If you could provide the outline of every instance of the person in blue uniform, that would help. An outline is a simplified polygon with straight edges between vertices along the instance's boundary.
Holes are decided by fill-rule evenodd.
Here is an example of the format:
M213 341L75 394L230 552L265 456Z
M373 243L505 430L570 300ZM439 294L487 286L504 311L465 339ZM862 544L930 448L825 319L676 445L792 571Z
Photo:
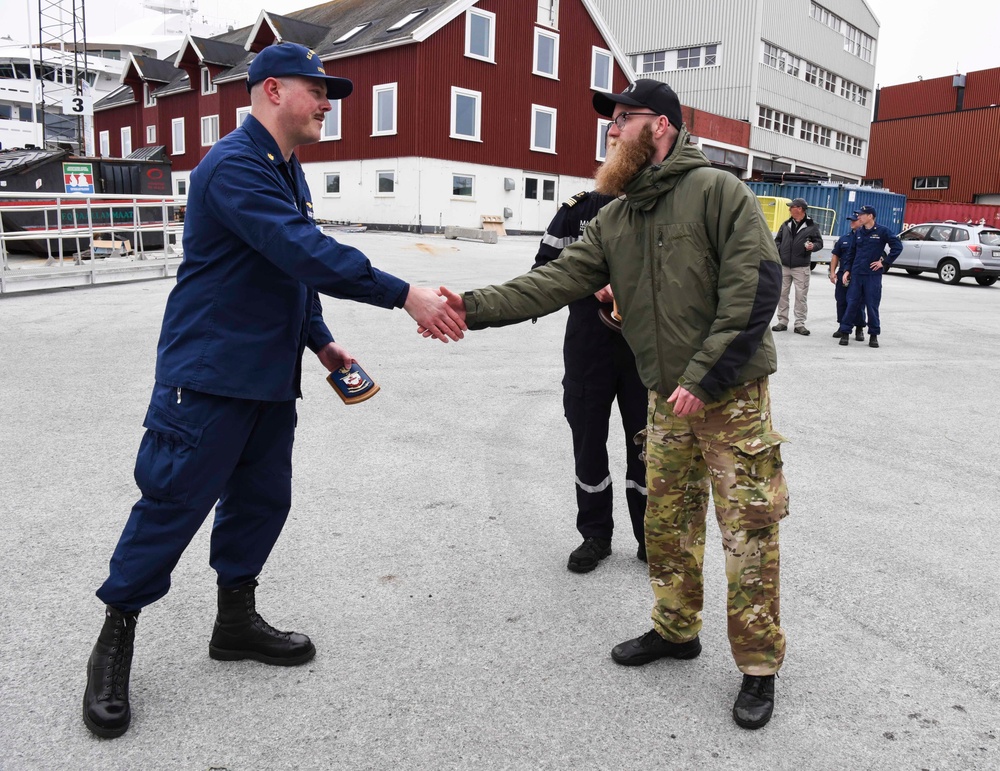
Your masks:
M858 211L858 219L861 225L855 233L854 239L847 251L844 268L842 282L848 289L848 303L845 316L841 319L839 330L842 334L839 345L848 345L852 320L857 319L863 306L867 314L870 347L879 348L878 337L881 333L879 310L884 272L895 260L902 251L902 241L887 228L876 223L876 210L870 206L863 206ZM887 246L890 252L886 255L885 250Z
M841 321L846 317L848 288L843 284L844 259L858 229L861 225L856 211L847 218L850 224L850 231L840 237L831 251L831 257L829 277L835 288L835 297L837 312L838 329L834 332L833 337L839 339L842 335L839 328ZM860 308L861 317L849 323L855 327L855 340L864 341L863 329L865 324L864 307Z
M577 528L584 540L569 556L567 566L570 571L584 573L594 570L603 559L610 555L613 530L613 491L607 447L612 404L617 400L625 435L627 465L625 494L633 533L638 543L637 557L645 562L644 520L646 504L645 465L640 456L640 446L633 440L646 426L648 394L638 375L634 355L621 334L600 320L599 310L612 311L613 294L609 285L594 295L570 303L564 343L564 413L572 432L576 482ZM533 269L558 258L564 247L580 238L589 222L614 197L594 192L581 192L566 201L550 223L539 247Z
M255 611L256 581L283 527L290 507L292 446L304 351L307 346L330 372L353 363L353 357L334 339L324 321L318 293L387 308L402 308L438 340L460 339L464 325L435 290L413 286L372 266L363 253L323 235L315 226L310 193L294 148L318 140L331 99L343 99L352 92L352 81L328 76L316 53L286 42L263 49L247 71L252 111L242 126L215 144L191 175L183 239L184 259L166 304L158 346L154 385L134 470L141 497L133 507L110 562L110 574L96 594L105 605L105 622L90 657L83 706L83 721L93 733L108 738L123 735L130 725L129 686L135 628L140 610L167 594L173 567L214 506L209 563L217 573L218 610L208 654L218 660L250 659L281 666L304 664L316 654L307 635L276 630Z

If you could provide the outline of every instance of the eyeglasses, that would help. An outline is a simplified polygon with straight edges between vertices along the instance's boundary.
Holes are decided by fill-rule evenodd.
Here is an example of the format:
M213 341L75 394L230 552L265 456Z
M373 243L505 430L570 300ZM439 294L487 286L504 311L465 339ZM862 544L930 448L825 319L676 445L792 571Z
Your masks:
M658 117L660 114L649 112L624 112L615 117L612 121L620 131L624 130L627 119L631 116L649 116Z

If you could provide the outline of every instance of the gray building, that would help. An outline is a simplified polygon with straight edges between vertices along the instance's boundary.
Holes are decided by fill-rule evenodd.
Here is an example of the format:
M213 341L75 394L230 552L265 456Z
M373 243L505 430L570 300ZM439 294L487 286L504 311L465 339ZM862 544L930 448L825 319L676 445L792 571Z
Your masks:
M637 76L663 80L673 87L684 105L749 123L751 159L747 175L771 171L820 172L837 181L858 182L865 175L874 93L875 61L879 22L865 0L704 0L698 4L673 0L595 0L620 46L629 55Z

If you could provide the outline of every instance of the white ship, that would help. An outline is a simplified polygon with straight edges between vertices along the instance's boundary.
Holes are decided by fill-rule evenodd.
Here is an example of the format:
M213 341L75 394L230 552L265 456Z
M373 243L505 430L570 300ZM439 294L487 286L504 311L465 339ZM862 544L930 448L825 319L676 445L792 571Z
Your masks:
M121 85L121 76L131 54L162 59L178 49L186 34L210 37L226 31L226 23L197 16L196 0L143 0L135 5L135 20L114 32L93 37L75 53L68 44L58 51L47 45L43 52L37 47L0 37L0 149L67 146L81 154L88 149L80 144L81 135L91 142L86 125L79 126L77 116L64 114L64 100L75 93L76 78L83 83L82 89L95 103ZM45 111L43 136L43 106Z

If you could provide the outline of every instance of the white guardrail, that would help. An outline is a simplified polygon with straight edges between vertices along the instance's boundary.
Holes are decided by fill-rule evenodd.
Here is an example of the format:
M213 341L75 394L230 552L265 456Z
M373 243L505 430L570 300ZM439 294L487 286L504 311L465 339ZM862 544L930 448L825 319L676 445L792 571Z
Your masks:
M29 193L3 193L0 200L0 294L42 289L110 283L173 276L182 259L182 236L186 197Z

